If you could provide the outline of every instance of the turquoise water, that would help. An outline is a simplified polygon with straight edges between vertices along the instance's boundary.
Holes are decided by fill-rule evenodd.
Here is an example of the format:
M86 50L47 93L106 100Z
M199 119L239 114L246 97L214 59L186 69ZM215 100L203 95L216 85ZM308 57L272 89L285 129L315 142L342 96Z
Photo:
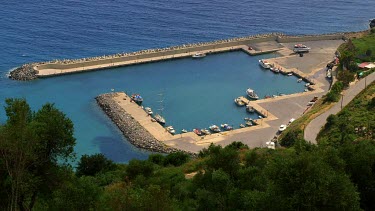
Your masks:
M262 58L268 58L273 55L265 55L252 57L240 51L210 55L201 59L187 58L118 68L43 79L27 82L14 82L4 89L2 95L6 97L19 96L25 96L34 109L38 108L46 102L53 102L71 118L75 125L77 142L76 151L78 155L96 152L101 152L115 161L124 162L130 157L145 158L148 153L135 149L127 142L123 140L115 125L111 123L98 107L94 99L97 95L109 92L112 88L116 91L124 91L129 94L138 93L144 97L144 106L150 106L156 112L163 107L162 114L167 121L167 125L173 125L177 132L184 128L190 130L194 128L207 128L212 124L228 123L236 128L243 122L245 117L258 118L256 114L251 115L245 111L244 107L237 107L233 101L237 97L246 95L245 90L250 87L256 91L260 97L267 95L282 93L287 94L304 91L303 83L297 83L295 77L288 77L262 69L258 64L258 60Z
M247 115L245 111L236 107L233 102L233 98L245 94L246 88L250 87L256 90L260 96L276 94L280 92L289 93L302 90L293 78L284 77L260 70L256 62L257 58L238 53L217 55L194 61L187 59L115 69L28 82L11 81L4 76L10 69L29 62L68 58L78 58L176 45L273 32L282 32L288 34L313 34L363 30L368 28L368 20L374 16L375 0L354 1L340 0L316 0L312 1L284 0L277 1L269 0L204 1L194 0L157 1L147 0L119 1L104 1L92 0L82 1L70 0L62 1L58 0L40 1L13 0L1 2L0 13L0 122L5 122L5 114L2 108L6 97L26 97L35 110L48 101L52 102L72 119L75 125L75 135L77 139L76 151L78 155L102 152L108 157L118 162L126 162L133 158L145 159L148 153L133 148L96 105L94 97L113 88L130 92L140 92L145 98L145 104L155 109L160 106L160 93L164 93L164 115L168 122L180 130L182 128L207 127L211 124L229 123L237 127L243 117Z

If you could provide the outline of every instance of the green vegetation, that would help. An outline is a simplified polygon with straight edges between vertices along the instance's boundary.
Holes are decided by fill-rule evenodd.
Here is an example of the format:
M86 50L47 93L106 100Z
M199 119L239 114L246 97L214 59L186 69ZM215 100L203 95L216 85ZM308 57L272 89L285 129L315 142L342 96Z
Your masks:
M51 104L47 104L34 114L23 99L7 99L5 108L8 118L5 124L0 126L0 176L1 180L0 199L0 210L189 210L361 210L375 210L372 200L375 196L375 146L373 133L350 133L349 123L345 127L346 135L333 135L338 127L342 129L342 115L357 123L356 109L360 107L360 114L375 108L375 88L373 84L347 109L351 110L332 118L321 135L322 141L320 145L310 145L300 138L298 133L287 136L289 148L275 150L260 148L250 149L240 142L235 142L225 147L211 145L199 153L199 157L191 160L185 153L173 153L166 156L158 154L151 155L147 161L132 160L127 164L115 164L100 154L82 156L75 171L64 161L72 158L74 145L73 128L71 121ZM368 118L370 124L367 128L374 128L375 111Z
M355 57L360 59L358 60L361 61L375 61L375 33L372 33L368 35L360 38L354 39L352 41L355 47Z

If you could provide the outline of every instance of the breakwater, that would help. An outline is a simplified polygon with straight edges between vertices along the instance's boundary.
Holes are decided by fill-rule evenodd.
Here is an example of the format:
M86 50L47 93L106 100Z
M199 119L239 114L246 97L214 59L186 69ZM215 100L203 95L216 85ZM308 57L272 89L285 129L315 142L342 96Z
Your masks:
M110 93L99 95L96 99L97 103L101 108L108 116L117 126L121 130L123 134L128 140L132 144L138 148L144 149L155 152L163 153L182 152L190 154L192 156L196 156L196 154L191 152L185 151L167 146L155 138L142 126L129 114L123 109L114 101L113 97L117 95L116 93Z
M343 39L345 40L354 37L359 37L369 32L367 30L365 31L315 35L291 36L278 33L255 35L245 37L235 38L198 43L155 49L151 49L128 53L120 53L112 55L107 55L96 57L77 59L66 59L32 63L24 65L11 72L11 78L15 80L32 80L39 77L45 77L68 74L117 67L164 60L187 57L191 56L197 52L203 52L207 54L235 50L247 50L247 46L256 43L271 41L275 41L279 43L298 42L325 40L334 40Z

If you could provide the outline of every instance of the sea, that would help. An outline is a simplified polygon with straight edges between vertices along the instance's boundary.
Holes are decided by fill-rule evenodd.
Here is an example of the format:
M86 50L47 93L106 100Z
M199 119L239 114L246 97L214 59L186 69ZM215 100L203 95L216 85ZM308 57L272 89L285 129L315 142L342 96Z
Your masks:
M38 1L22 0L2 1L0 11L0 123L5 123L4 100L12 97L25 98L35 111L47 102L52 102L72 120L75 126L75 135L77 142L75 149L78 158L84 154L102 153L115 162L126 163L132 159L146 159L150 153L132 146L95 103L95 96L112 90L130 93L140 93L145 99L144 104L163 114L169 124L173 125L177 130L209 127L210 124L227 123L237 127L244 117L252 116L233 104L234 98L245 94L245 90L250 87L258 91L258 95L288 94L303 91L303 84L297 84L294 77L283 77L261 70L256 60L278 56L273 54L251 57L241 52L235 52L211 55L201 60L184 59L57 77L26 82L14 81L7 78L9 71L25 63L58 59L70 59L97 56L155 48L267 33L276 32L294 35L316 34L364 30L368 28L368 20L374 17L375 0L354 1L342 0L235 0L231 1L217 0L208 1L190 0L159 1L143 0L124 1L116 0L101 1L95 0L42 0Z

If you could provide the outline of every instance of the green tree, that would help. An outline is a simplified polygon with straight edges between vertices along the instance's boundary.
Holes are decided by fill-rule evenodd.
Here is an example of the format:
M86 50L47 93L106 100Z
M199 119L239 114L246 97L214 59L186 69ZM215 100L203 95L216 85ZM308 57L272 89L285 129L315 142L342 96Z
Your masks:
M58 160L64 161L73 157L73 148L75 144L75 139L73 136L73 124L65 115L55 108L53 104L47 104L34 114L32 113L28 104L24 99L6 99L6 104L5 108L8 119L5 124L0 128L0 154L3 166L7 173L6 181L10 181L6 187L9 192L9 198L5 200L9 210L31 210L39 193L45 193L48 195L59 182L54 179L59 178L58 171L60 167Z
M83 155L78 163L78 164L76 172L77 176L83 176L81 175L90 176L95 176L98 172L104 173L108 171L114 170L116 166L112 161L108 159L102 154L96 154L92 155Z
M191 157L187 154L182 152L175 152L167 155L164 159L164 163L165 167L167 165L179 166L187 162L190 158Z
M128 165L126 169L126 173L129 178L132 179L136 178L138 175L142 175L146 177L147 177L151 176L154 170L153 164L152 163L148 161L132 160L131 160Z

